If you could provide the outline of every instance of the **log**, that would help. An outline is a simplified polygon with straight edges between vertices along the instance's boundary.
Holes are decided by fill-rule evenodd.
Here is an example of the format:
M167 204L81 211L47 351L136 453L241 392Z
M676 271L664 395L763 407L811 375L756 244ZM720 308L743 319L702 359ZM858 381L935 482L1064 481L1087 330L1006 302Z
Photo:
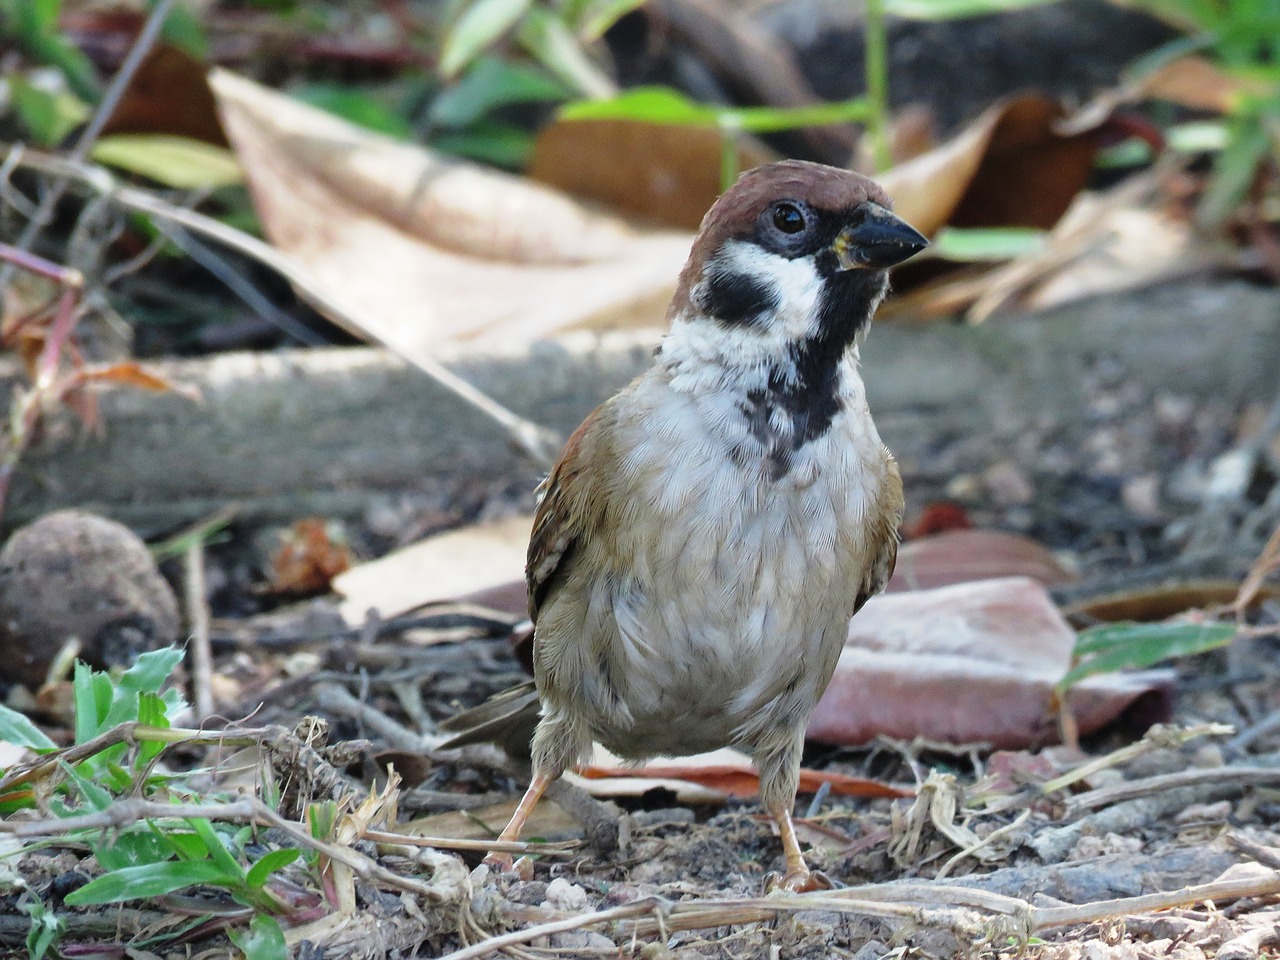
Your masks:
M358 518L372 506L479 482L537 482L537 470L521 460L501 430L407 365L375 347L229 354L156 364L165 376L199 389L200 403L179 396L112 388L99 398L104 432L90 436L68 412L54 412L18 468L4 520L9 526L58 507L75 505L104 513L146 532L175 528L234 501L246 517L281 520L312 514ZM1129 378L1147 390L1233 403L1273 399L1280 385L1280 292L1235 281L1190 281L1072 304L1039 314L1014 315L978 326L879 324L862 351L870 401L885 440L908 464L938 437L1048 415L1069 429L1087 398L1087 384L1101 376ZM658 331L576 333L529 345L441 348L445 363L515 412L567 435L590 409L648 366ZM16 366L0 369L10 388L21 379Z

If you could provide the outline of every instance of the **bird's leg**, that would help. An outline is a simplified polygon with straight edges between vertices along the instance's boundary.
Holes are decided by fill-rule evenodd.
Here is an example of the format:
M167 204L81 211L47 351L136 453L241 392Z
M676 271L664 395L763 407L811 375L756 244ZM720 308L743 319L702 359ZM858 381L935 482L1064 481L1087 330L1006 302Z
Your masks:
M538 772L533 777L527 789L508 823L497 839L503 842L514 842L519 840L525 824L536 805L548 786L555 778ZM513 859L510 853L498 851L492 851L485 857L484 862L491 867L509 872L513 866Z
M533 776L530 784L499 839L505 841L518 841L525 824L545 790L572 764L580 761L591 749L590 735L581 721L570 715L557 712L548 712L541 718L532 743L532 762ZM494 851L486 856L484 862L494 868L510 872L514 861L510 854Z
M804 729L783 732L776 739L755 748L754 759L760 774L760 795L763 807L777 822L784 851L786 872L779 881L775 876L766 880L766 889L780 889L793 892L830 887L830 882L820 874L812 874L803 859L792 816L799 780L800 762L804 739Z
M790 803L769 809L770 815L774 817L778 825L784 853L786 873L777 884L777 888L793 892L812 889L812 875L803 858L792 817L791 804Z

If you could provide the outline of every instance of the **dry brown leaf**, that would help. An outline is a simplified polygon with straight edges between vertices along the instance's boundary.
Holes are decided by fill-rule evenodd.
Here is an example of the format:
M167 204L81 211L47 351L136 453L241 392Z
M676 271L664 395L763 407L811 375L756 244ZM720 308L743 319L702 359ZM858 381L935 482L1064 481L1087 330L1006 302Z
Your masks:
M178 47L162 43L151 50L132 77L124 94L103 131L103 136L118 133L160 133L188 138L227 147L227 139L219 120L213 94L210 89L205 65Z
M1044 546L1025 537L1005 532L986 530L957 530L909 541L901 546L895 571L886 590L892 592L928 589L959 583L1016 576L1029 577L1047 586L1059 585L1076 579L1075 573L1067 568Z
M1066 113L1056 101L1039 94L1025 94L994 105L952 140L884 173L879 179L895 200L895 212L929 236L945 225L960 227L1029 227L1047 229L1055 224L1087 181L1099 146L1091 130L1062 134L1056 126Z
M523 572L532 519L528 516L519 516L487 524L474 525L425 539L375 560L355 566L333 580L333 589L344 597L340 610L347 623L354 626L364 623L369 610L376 609L383 620L431 603L461 600L508 610L510 598L520 597L517 609L509 611L520 615L525 610Z
M629 765L597 745L591 763L578 770L585 789L599 796L637 796L659 787L672 789L687 803L686 797L697 797L702 803L731 797L752 798L759 794L759 775L749 755L732 747L687 757L654 759L639 766ZM912 790L861 777L805 768L800 771L800 793L814 793L825 783L835 795L897 798L914 795ZM708 794L676 788L676 784L692 784L705 789Z
M271 560L271 590L283 593L315 593L329 589L335 577L348 570L352 563L352 555L348 546L332 537L325 519L311 517L298 520L285 531L281 545Z
M1069 669L1076 637L1040 584L1028 578L1008 578L874 597L852 621L848 640L830 685L810 721L808 736L821 742L845 745L866 743L881 735L906 740L917 738L954 743L985 743L1003 749L1018 749L1055 739L1054 685ZM1091 678L1073 688L1068 702L1082 732L1094 731L1114 719L1143 694L1161 692L1168 673L1145 673Z
M260 218L272 243L308 267L327 297L357 309L363 335L373 337L407 356L429 356L436 345L448 339L483 338L502 344L533 339L574 326L660 325L692 238L686 234L640 234L618 220L591 211L546 187L373 134L221 69L210 75L223 123L244 168Z
M1104 92L1058 125L1058 131L1068 134L1092 128L1105 120L1120 106L1150 100L1164 100L1191 109L1225 114L1231 111L1240 95L1252 89L1265 89L1265 85L1255 88L1242 78L1227 75L1205 58L1198 55L1189 55L1170 62L1134 81Z
M511 800L477 809L441 813L413 819L396 825L397 832L420 836L430 836L472 840L490 840L496 837L508 822L518 803L518 797ZM574 839L582 836L582 830L578 823L550 800L542 800L535 808L525 826L524 836L550 840Z
M717 130L681 125L662 125L621 120L555 120L537 136L528 172L531 178L576 196L604 204L610 209L643 222L696 232L706 211L721 192L721 135ZM768 149L747 140L739 149L739 169L747 169L777 159Z
M91 384L119 385L152 391L177 393L195 401L200 399L199 391L188 385L176 383L134 361L124 361L116 363L86 366L75 371L68 378L69 386L79 386Z
M1063 607L1063 615L1082 625L1091 625L1100 622L1120 622L1124 621L1159 622L1189 611L1232 605L1239 595L1240 585L1234 581L1196 580L1164 583L1095 596ZM1263 588L1260 596L1254 599L1265 599L1280 592Z
M1198 242L1187 220L1159 207L1157 182L1154 175L1129 179L1107 192L1080 195L1050 234L1042 250L994 269L985 279L985 288L968 309L968 318L977 322L1013 305L1023 309L1043 310L1072 300L1149 285L1173 277L1184 277L1220 264L1227 253Z

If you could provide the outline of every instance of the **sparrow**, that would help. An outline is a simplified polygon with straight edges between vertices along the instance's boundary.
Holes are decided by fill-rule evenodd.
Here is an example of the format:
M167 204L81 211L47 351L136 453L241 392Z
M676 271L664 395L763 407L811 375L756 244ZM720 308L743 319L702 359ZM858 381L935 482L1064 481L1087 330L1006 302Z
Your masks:
M860 174L809 162L785 161L748 170L714 203L702 222L668 311L668 328L650 369L593 412L570 438L540 492L527 558L529 610L534 626L534 683L507 692L446 725L463 733L449 745L495 739L518 753L520 728L537 710L530 785L499 839L515 841L547 785L589 756L594 740L626 760L688 755L731 745L749 751L760 775L760 801L778 825L785 858L784 890L809 889L815 881L804 861L792 819L807 720L832 676L853 613L884 587L894 568L903 503L900 473L872 420L858 366L858 345L888 287L887 270L927 246L927 239L893 213L884 189ZM491 853L487 863L510 869L510 856Z

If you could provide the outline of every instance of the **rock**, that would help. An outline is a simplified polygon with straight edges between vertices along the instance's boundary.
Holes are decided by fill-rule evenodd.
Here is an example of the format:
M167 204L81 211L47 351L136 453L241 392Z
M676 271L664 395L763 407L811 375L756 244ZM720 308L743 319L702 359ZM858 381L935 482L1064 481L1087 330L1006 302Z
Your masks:
M15 532L0 553L0 641L8 654L0 662L0 677L36 688L44 682L51 662L70 639L76 638L81 646L81 658L97 667L128 666L141 653L176 641L180 628L177 601L170 586L161 576L144 542L125 525L78 510L61 510L46 515Z

